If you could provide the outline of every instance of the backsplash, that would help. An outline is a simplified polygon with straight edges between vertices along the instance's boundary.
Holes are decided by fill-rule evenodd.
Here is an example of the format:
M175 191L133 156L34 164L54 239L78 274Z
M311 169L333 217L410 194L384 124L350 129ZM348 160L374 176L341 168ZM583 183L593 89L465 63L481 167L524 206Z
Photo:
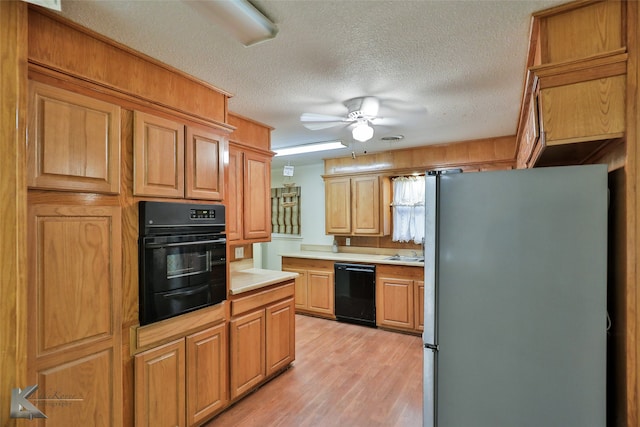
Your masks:
M391 236L377 237L372 237L355 236L349 237L350 241L350 246L369 248L405 249L417 251L423 250L420 244L416 244L412 242L393 242ZM335 236L339 246L346 246L346 236Z

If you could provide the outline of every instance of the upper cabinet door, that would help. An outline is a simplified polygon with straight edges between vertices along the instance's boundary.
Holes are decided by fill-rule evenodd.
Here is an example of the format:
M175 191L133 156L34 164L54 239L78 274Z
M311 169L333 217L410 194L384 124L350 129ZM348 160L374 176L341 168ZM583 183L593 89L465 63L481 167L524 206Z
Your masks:
M380 185L378 176L361 176L352 178L352 234L379 234L380 230Z
M234 146L230 145L229 150L228 177L227 207L226 216L226 228L228 240L240 240L243 236L243 184L243 155L242 151Z
M326 207L325 218L326 234L351 234L351 179L348 177L342 177L340 178L325 179L325 203Z
M120 107L100 100L33 81L29 81L29 117L27 181L29 187L37 188L117 194L120 190Z
M325 234L344 235L382 236L390 234L390 182L388 178L376 175L364 175L360 176L325 177Z
M135 110L134 115L134 195L184 198L184 125L176 122L141 112Z
M224 167L223 160L225 144L225 137L207 130L189 126L186 132L186 163L185 167L186 193L187 198L210 200L222 200L224 193Z
M230 113L228 117L228 123L236 128L229 136L228 194L226 196L228 215L227 238L233 241L259 242L269 241L271 236L271 159L273 154L270 150L270 135L272 128L268 126L240 116Z
M244 239L269 239L271 231L271 211L270 188L271 177L270 164L270 157L247 151L244 156Z

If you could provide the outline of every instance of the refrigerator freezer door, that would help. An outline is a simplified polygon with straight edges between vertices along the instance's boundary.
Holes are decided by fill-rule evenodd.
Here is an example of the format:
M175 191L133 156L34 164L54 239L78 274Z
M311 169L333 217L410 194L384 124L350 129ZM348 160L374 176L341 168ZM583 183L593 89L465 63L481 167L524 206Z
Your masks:
M441 427L471 426L478 427L601 426L605 425L607 204L607 171L604 165L479 173L444 176L439 181L437 272L437 388L436 405L437 425Z

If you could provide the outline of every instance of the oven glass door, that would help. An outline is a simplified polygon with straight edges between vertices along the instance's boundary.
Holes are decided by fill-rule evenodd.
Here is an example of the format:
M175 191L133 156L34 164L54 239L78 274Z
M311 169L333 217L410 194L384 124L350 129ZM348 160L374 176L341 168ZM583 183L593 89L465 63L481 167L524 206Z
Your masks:
M221 302L226 298L226 241L223 236L212 234L203 235L155 236L143 238L142 259L143 257L140 296L141 296L140 315L141 324L146 324Z

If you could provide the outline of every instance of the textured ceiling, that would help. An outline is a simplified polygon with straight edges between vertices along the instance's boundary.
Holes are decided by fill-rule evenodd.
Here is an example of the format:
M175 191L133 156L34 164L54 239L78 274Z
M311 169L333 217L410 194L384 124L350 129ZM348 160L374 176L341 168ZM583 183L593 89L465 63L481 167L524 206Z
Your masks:
M289 162L295 166L327 157L338 157L422 145L515 134L522 93L531 13L559 4L564 1L520 0L489 1L433 0L393 1L265 0L252 2L279 27L279 33L275 39L246 48L181 1L62 0L62 15L117 41L208 82L235 95L229 100L230 110L272 126L272 148L339 139L348 145L347 149L309 156L275 157L273 165L278 167ZM366 143L354 142L348 129L343 127L312 131L302 125L298 117L305 112L344 116L348 113L342 102L357 96L376 96L381 99L380 116L397 120L393 126L375 126L375 137ZM383 142L380 137L399 134L405 137L400 143Z

